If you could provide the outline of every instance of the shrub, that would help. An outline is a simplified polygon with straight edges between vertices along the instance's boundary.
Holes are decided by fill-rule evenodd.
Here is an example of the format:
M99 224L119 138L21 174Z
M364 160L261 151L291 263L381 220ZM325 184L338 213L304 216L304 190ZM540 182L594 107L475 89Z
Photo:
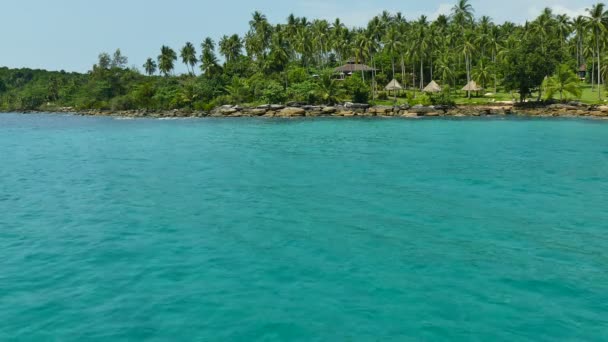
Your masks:
M265 87L262 92L263 93L262 98L264 102L268 103L272 103L276 104L285 102L286 97L286 93L283 87L278 82L274 81L270 81Z
M128 96L121 96L113 98L110 102L110 107L112 111L128 110L137 108L137 106L135 102L132 97Z

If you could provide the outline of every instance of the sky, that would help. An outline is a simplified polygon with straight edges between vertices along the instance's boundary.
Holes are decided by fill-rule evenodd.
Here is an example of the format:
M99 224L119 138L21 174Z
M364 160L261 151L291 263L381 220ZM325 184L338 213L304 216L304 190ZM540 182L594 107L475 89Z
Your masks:
M189 40L198 48L205 37L209 36L216 40L224 34L245 34L252 13L257 9L265 14L272 23L283 22L290 13L310 19L321 18L332 20L338 16L347 26L363 26L373 16L385 10L402 12L410 20L424 14L432 19L441 14L448 14L456 0L247 0L60 0L0 0L2 18L0 22L0 65L14 68L23 67L84 72L90 70L100 52L112 52L118 48L129 58L129 65L140 68L148 57L156 58L162 45L169 45L177 51ZM476 16L488 15L497 22L510 21L520 23L535 17L546 7L552 7L556 13L565 13L573 16L581 14L599 0L471 0ZM176 71L183 72L186 68L180 65Z

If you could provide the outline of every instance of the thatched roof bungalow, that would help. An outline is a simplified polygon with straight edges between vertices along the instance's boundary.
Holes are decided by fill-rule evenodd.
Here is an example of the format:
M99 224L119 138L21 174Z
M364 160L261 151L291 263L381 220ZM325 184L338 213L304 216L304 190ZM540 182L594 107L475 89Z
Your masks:
M462 88L462 91L473 92L473 91L475 92L483 90L483 88L477 85L477 84L475 81L471 80L466 86Z
M399 82L395 79L389 82L389 83L385 88L385 90L390 91L402 90L403 88Z
M377 70L373 68L364 64L360 64L355 61L354 59L350 59L345 65L335 68L334 70L336 73L351 74L357 72L369 72Z
M437 93L442 91L442 89L433 79L423 90L423 92L432 93Z

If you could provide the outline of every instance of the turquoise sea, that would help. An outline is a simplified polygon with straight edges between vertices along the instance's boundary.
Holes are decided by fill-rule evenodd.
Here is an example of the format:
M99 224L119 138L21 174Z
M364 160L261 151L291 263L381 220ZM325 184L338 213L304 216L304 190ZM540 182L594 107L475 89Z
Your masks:
M132 120L77 116L1 114L0 119L0 340L5 341L602 341L608 340L608 121L564 119L461 119L457 120L253 119Z

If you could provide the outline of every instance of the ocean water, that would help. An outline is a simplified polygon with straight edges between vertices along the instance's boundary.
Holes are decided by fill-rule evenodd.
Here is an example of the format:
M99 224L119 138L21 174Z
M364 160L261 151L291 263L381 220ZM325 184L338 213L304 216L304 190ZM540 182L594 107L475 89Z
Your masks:
M343 119L289 120L255 119L129 120L72 116L0 114L0 340L47 341L533 341L608 341L608 121L564 119L358 120Z

